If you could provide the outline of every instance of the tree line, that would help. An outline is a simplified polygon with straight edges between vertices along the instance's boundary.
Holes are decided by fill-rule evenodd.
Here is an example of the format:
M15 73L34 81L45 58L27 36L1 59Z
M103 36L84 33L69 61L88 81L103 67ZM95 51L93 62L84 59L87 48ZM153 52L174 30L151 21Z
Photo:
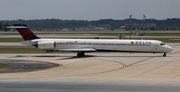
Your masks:
M4 29L7 26L15 24L28 24L31 28L42 29L58 29L67 28L71 29L80 28L84 28L101 27L105 27L109 29L118 29L121 27L119 26L124 26L125 24L129 24L130 20L128 19L121 20L107 19L94 20L90 21L84 20L70 20L52 19L42 19L28 20L24 20L21 19L17 20L1 20L0 23L0 30ZM156 27L153 27L146 30L180 30L180 18L169 18L167 19L162 20L150 19L145 19L146 23L156 23ZM132 19L132 22L135 23L142 24L144 20L136 19Z

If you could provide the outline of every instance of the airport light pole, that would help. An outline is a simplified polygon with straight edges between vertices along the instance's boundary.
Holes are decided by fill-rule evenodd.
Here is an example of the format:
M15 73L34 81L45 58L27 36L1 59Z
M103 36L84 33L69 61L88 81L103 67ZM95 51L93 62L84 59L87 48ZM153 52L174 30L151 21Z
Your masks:
M146 18L145 13L143 16L143 37L145 34L145 30L146 24L145 20Z
M130 26L129 24L130 28L130 39L132 39L132 13L130 16Z

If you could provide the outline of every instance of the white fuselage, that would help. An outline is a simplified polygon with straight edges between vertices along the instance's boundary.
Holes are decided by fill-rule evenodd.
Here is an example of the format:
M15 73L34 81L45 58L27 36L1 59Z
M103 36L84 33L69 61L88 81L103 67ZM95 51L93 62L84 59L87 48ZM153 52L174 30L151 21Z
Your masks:
M29 45L33 45L38 43L38 48L40 49L49 50L66 51L77 51L75 52L81 51L85 52L96 51L103 51L110 52L108 51L117 52L137 52L160 53L165 53L169 52L173 50L170 46L164 44L163 42L155 40L121 40L115 39L111 40L103 39L34 39L36 40L23 41L23 44Z

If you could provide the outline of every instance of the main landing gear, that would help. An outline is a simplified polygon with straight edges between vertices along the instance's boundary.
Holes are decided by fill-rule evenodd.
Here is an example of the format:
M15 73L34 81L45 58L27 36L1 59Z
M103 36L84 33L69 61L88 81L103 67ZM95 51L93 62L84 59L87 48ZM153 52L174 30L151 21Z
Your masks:
M78 52L77 55L77 57L82 57L86 54L83 52Z
M166 57L166 53L165 54L164 52L163 57Z

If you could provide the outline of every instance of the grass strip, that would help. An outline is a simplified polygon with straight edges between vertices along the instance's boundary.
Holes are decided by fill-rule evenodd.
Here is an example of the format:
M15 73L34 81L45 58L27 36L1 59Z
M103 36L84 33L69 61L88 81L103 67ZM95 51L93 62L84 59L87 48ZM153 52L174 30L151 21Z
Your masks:
M180 41L180 40L176 40L171 38L144 38L143 40L157 40L162 41L168 43L179 43ZM137 39L141 40L140 38Z
M0 69L3 69L8 67L8 65L4 64L0 64Z
M43 50L42 50L35 48L11 48L7 47L9 48L0 48L0 53L47 53Z
M24 40L21 38L0 38L0 42L20 42Z

